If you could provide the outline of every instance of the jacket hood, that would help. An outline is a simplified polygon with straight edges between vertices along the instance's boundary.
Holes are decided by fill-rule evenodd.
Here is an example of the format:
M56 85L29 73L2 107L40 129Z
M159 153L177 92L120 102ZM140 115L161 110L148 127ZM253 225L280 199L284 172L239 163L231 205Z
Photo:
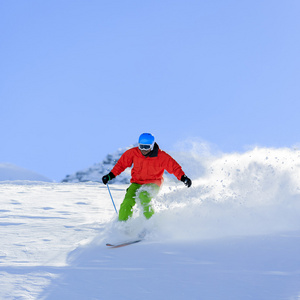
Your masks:
M144 156L147 157L157 157L159 149L159 147L157 143L155 142L154 146L152 151L151 151L146 155Z

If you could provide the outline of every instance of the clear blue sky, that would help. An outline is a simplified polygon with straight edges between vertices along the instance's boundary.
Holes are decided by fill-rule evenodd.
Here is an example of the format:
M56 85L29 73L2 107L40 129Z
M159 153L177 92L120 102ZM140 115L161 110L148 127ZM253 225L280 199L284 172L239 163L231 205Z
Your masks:
M0 123L1 133L0 162L9 162L40 173L55 180L61 180L66 175L100 161L109 153L134 143L141 132L152 132L164 150L174 149L176 142L192 137L206 140L225 152L242 151L249 145L275 147L292 146L300 142L300 1L226 0L169 0L135 0L104 1L98 0L53 0L49 1L29 0L0 0Z

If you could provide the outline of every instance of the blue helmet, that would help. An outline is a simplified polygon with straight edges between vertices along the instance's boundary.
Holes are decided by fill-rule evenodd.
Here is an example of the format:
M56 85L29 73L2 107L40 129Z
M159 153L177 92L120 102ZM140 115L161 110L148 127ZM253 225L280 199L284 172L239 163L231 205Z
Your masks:
M141 134L138 141L139 145L139 148L142 150L150 149L153 150L154 144L155 139L153 135L149 133L145 133ZM144 147L147 146L149 147Z

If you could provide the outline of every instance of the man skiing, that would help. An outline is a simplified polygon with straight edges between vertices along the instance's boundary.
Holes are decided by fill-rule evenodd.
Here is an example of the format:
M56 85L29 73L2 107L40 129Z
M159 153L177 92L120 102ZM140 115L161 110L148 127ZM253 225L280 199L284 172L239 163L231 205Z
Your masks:
M161 150L155 141L154 136L149 133L144 133L140 135L138 142L138 146L127 150L120 158L109 174L102 177L103 184L107 184L111 180L123 172L127 168L133 166L131 173L131 184L127 190L125 197L120 207L119 214L119 221L126 221L133 213L133 208L136 203L136 199L138 198L143 208L143 214L148 219L155 213L151 205L151 199L157 195L163 182L163 174L165 169L169 173L174 174L178 180L181 180L189 188L192 184L191 179L186 176L181 167L172 157L165 152Z

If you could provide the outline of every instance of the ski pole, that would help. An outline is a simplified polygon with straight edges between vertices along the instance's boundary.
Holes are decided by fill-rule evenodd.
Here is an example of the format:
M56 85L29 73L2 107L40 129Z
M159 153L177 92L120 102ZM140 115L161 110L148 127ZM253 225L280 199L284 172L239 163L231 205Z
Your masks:
M108 183L106 184L111 198L114 208L117 214L118 214L118 212L116 208L115 204L113 200L113 197L112 197Z

